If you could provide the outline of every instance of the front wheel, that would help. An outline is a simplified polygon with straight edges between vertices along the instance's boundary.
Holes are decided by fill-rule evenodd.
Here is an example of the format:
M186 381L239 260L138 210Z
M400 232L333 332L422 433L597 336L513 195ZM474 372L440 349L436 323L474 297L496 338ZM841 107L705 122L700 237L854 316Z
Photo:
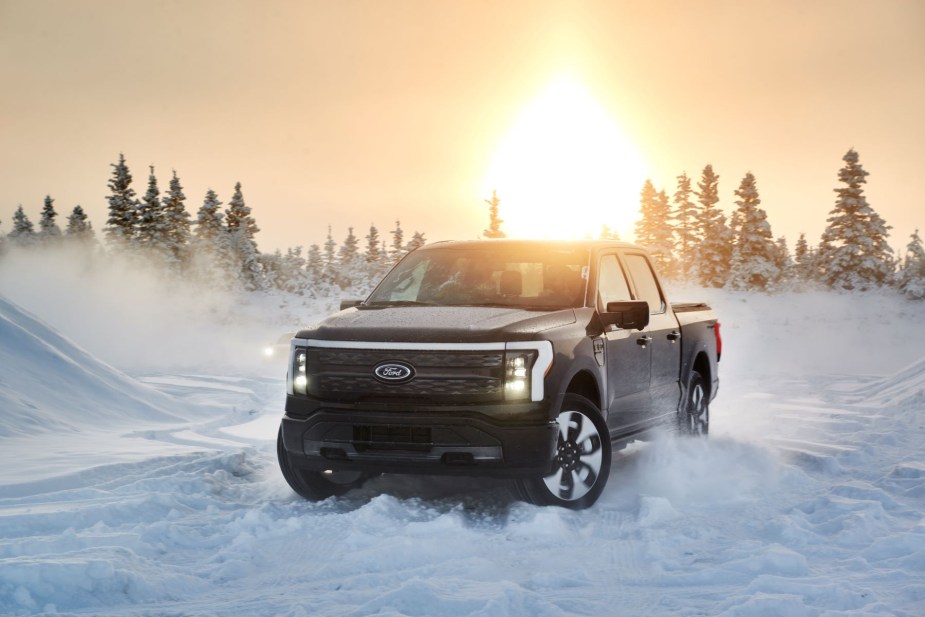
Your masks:
M311 501L320 501L332 496L339 496L354 488L361 486L368 476L362 472L354 471L337 471L331 470L321 471L301 469L293 465L292 459L285 449L282 436L282 428L280 427L277 440L277 453L279 465L282 473L289 486L297 493L304 498Z
M705 382L699 371L693 371L689 382L686 399L678 413L678 428L680 433L684 435L699 435L706 436L709 432L709 402Z
M517 481L518 492L524 500L537 505L555 505L571 509L584 509L594 504L601 494L609 477L612 452L608 429L600 411L594 403L580 395L566 394L558 417L559 433L553 452L553 472L545 477L522 479Z

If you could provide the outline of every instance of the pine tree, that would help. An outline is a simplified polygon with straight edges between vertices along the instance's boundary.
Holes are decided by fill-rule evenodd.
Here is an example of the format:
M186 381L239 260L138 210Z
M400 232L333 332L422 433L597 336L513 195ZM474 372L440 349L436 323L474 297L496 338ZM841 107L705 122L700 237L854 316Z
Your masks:
M348 234L340 248L339 253L339 260L342 265L348 265L355 261L359 254L359 242L353 231L353 227L348 227Z
M765 211L758 206L761 202L753 173L747 172L735 194L739 199L735 201L737 208L735 212L735 238L728 283L733 289L768 291L782 274L778 264L780 258L778 248L774 241Z
M395 228L391 233L392 236L391 251L390 257L393 262L399 261L405 254L404 239L404 234L399 220L396 219L395 224Z
M160 193L153 166L149 166L149 174L147 190L137 209L137 243L140 248L145 251L148 257L155 257L166 260L167 254L167 232L164 209L160 199Z
M165 249L172 269L177 270L187 261L190 236L190 216L185 207L185 197L177 175L174 169L168 191L163 201L162 208L163 212Z
M694 269L700 284L709 287L723 287L727 279L731 257L733 240L729 229L726 224L726 218L721 209L716 206L719 200L718 193L719 176L713 172L712 166L708 164L703 170L701 180L698 184L699 191L695 193L698 197L699 207L697 220L701 242L698 248L696 261Z
M777 240L776 245L775 260L775 264L778 270L778 283L781 284L785 283L789 284L793 280L794 263L785 236L780 236Z
M377 264L382 261L382 255L378 230L375 225L371 224L369 233L365 238L367 242L365 257L367 263Z
M233 195L225 212L225 234L227 238L228 246L226 250L234 259L231 276L240 283L245 290L251 291L263 289L264 285L255 236L259 230L255 220L251 215L251 210L245 203L241 188L241 183L237 181Z
M675 252L678 276L684 280L690 279L697 257L697 250L701 240L698 223L698 214L697 207L691 199L692 192L691 181L686 172L677 177L677 189L673 197L675 207L674 214Z
M324 255L323 259L324 273L324 281L330 284L335 283L337 266L336 261L336 251L337 245L333 238L330 224L328 228L326 240L324 244Z
M869 173L861 167L857 152L851 148L843 158L846 164L839 172L839 180L846 186L834 189L838 196L835 207L831 212L820 244L819 255L823 281L831 288L849 290L867 290L881 286L889 281L894 269L893 254L886 240L891 228L868 204L863 192L863 186Z
M425 234L422 232L415 231L411 239L406 245L406 252L410 252L422 247L426 244Z
M489 206L489 227L483 231L484 238L503 238L507 236L501 229L501 225L504 221L499 218L499 208L500 200L497 196L496 191L493 190L491 200L484 200Z
M219 208L222 204L214 190L208 189L203 202L197 213L196 228L194 234L196 239L202 243L207 245L211 245L223 234L223 214Z
M795 246L794 253L793 278L801 284L805 284L815 281L815 273L814 256L813 252L809 246L804 233L801 232Z
M137 201L135 191L131 188L132 178L124 156L120 152L118 164L110 164L113 169L113 175L108 184L111 194L107 198L109 215L104 231L107 240L119 248L128 248L134 240L136 232Z
M40 228L39 237L46 242L53 242L61 237L61 230L55 222L55 219L58 215L53 206L54 200L48 195L46 195L39 224Z
M67 219L68 222L65 231L65 236L69 239L77 241L90 243L95 240L95 236L92 225L82 207L77 204Z
M910 298L920 300L925 299L925 247L917 229L912 235L909 243L906 248L906 253L897 276L897 286L900 291Z
M34 244L37 238L33 224L25 213L21 204L19 205L13 216L13 227L8 237L14 245L27 246Z
M309 248L306 260L306 269L309 279L310 284L314 285L321 282L324 269L324 263L320 247L316 244L312 244Z
M673 236L670 221L671 215L669 201L667 195L664 191L657 192L651 180L647 179L644 183L640 196L640 218L636 221L635 232L635 239L637 243L647 248L660 275L671 278L674 274L672 253L673 243Z

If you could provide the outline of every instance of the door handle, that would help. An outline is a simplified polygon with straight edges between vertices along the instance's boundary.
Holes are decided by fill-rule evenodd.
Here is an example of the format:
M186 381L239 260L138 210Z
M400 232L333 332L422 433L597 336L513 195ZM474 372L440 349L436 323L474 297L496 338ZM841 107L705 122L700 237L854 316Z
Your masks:
M648 336L643 336L636 339L636 344L644 348L652 341L652 338Z
M678 331L673 331L667 335L667 339L673 343L681 339L681 333Z

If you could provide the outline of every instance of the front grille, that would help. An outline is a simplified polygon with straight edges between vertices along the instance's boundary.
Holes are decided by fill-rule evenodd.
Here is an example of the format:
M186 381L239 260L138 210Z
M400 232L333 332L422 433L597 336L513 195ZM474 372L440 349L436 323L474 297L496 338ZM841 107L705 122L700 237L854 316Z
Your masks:
M434 403L456 404L498 401L503 398L504 368L504 351L463 351L451 353L444 351L364 350L350 349L308 348L307 370L310 377L309 394L320 398L336 400L392 400L396 399L423 400ZM400 362L413 366L415 374L413 378L403 383L382 383L374 377L374 368L384 362Z

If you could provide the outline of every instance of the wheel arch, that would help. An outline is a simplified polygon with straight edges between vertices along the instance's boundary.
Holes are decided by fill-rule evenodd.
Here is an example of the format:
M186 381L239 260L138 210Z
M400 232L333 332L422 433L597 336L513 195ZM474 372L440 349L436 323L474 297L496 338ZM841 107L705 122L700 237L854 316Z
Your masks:
M590 371L583 369L575 373L571 378L562 395L570 393L580 395L594 403L600 409L602 408L601 399L601 392L596 378Z

